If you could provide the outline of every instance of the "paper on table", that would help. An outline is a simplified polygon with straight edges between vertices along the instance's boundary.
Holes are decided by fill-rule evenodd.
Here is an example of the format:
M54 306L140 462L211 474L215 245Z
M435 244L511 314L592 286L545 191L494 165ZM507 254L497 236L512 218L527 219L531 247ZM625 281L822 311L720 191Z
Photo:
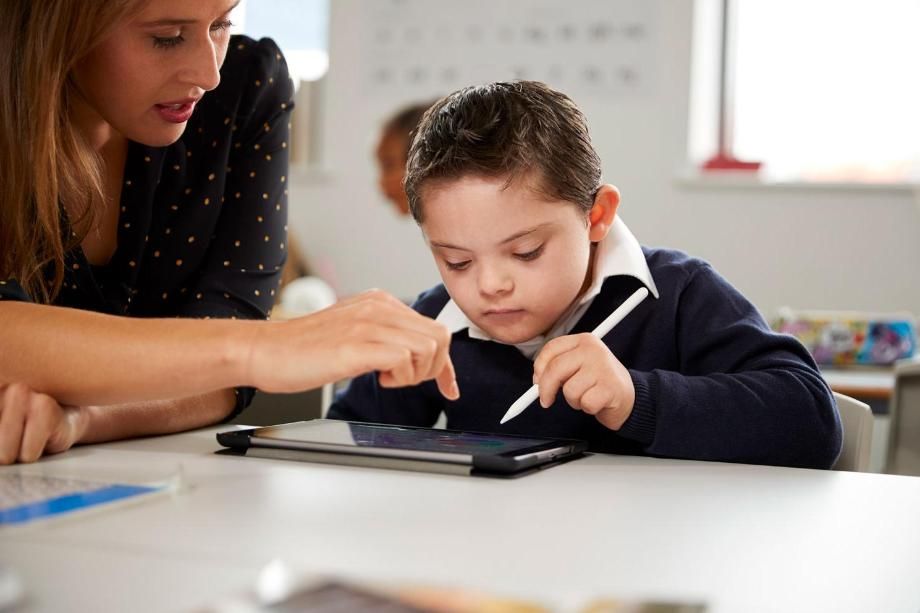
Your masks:
M17 472L0 473L0 529L10 526L26 524L35 521L55 517L161 492L178 490L182 481L181 468L176 474L161 482L137 484L95 481Z

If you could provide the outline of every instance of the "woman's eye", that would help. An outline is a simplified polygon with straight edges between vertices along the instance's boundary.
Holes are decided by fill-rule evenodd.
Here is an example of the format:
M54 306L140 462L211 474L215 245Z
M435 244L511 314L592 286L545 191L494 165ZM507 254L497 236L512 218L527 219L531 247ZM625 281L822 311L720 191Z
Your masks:
M528 252L522 253L518 253L514 254L517 259L526 261L530 261L535 259L540 256L545 246L541 245L535 249Z
M172 48L184 42L185 39L181 32L175 36L167 37L157 36L153 36L153 44L155 48L167 49ZM229 20L225 19L212 23L209 30L214 33L221 33L231 28L234 24Z
M460 262L451 262L445 260L446 266L451 270L459 271L464 270L469 266L470 262L469 260Z
M173 37L163 37L153 36L153 44L155 48L166 48L166 49L174 47L180 44L186 39L180 34Z
M210 29L212 32L226 30L230 28L234 25L230 20L223 20L213 23Z

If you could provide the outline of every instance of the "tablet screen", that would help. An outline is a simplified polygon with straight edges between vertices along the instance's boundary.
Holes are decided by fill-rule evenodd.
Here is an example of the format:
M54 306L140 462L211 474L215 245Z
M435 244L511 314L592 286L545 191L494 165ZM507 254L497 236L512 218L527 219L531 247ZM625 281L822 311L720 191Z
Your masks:
M277 440L326 444L350 447L367 447L475 455L489 454L502 454L530 448L552 442L547 439L512 437L493 434L410 428L329 420L313 420L315 421L260 428L252 433L255 438L267 438Z

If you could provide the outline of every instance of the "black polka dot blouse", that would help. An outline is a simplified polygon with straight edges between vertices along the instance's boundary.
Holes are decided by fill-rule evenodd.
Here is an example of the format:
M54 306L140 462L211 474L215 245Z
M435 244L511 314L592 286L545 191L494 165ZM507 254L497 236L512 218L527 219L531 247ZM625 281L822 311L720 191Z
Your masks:
M274 300L286 254L289 138L293 88L282 54L273 40L233 36L222 68L220 86L203 96L179 141L161 149L130 142L121 197L117 248L109 264L92 267L78 247L66 255L64 285L53 304L113 314L139 317L266 318ZM29 300L15 279L0 280L0 300ZM239 398L238 409L248 404L248 391Z

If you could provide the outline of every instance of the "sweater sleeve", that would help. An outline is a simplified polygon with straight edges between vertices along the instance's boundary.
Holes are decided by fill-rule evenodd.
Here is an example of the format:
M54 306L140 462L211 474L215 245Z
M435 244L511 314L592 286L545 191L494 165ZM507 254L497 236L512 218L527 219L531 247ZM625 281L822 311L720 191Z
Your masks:
M675 325L679 372L664 370L630 371L636 390L635 408L618 434L641 442L649 454L681 458L819 468L830 468L839 453L843 436L833 397L807 350L794 338L772 332L754 306L708 265L703 264L692 273L679 299Z
M384 388L378 383L377 373L368 373L352 380L346 389L339 393L328 411L328 418L335 419L412 426L430 427L434 425L443 409L443 399L432 382L426 382L419 385L401 388Z
M14 279L9 279L5 280L0 280L0 300L30 302L32 302L28 295L18 282Z
M244 78L243 89L235 117L228 116L224 121L234 121L234 133L222 201L220 218L195 287L188 292L190 299L182 308L181 316L236 317L250 319L265 319L273 303L287 252L287 185L290 117L293 106L293 88L282 53L271 39L256 41L234 39L233 44L251 48L240 51L248 60Z

